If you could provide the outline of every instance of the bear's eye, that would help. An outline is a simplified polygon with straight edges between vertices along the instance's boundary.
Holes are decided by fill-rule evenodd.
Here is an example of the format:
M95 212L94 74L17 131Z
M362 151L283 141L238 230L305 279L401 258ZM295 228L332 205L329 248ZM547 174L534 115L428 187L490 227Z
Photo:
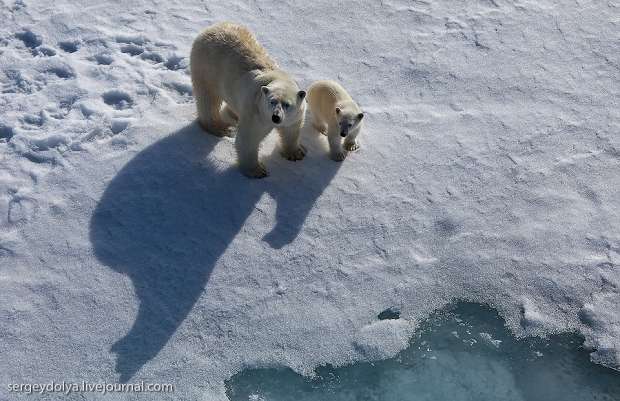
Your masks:
M274 99L275 100L271 100L270 102L272 106L276 106L278 103L278 101Z
M354 125L352 123L348 123L348 127L350 128Z
M284 102L283 101L282 106L286 111L290 106L290 104L286 102Z

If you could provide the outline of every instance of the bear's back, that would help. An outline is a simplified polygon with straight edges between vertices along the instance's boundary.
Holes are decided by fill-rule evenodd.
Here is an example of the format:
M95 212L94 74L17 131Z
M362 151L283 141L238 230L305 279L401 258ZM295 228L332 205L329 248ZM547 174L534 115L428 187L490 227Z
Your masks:
M335 81L331 80L320 80L313 83L310 87L308 91L308 95L310 99L314 98L318 98L324 101L328 101L334 103L345 101L352 100L350 95L348 93L340 84Z
M228 22L223 22L214 25L204 30L195 41L193 50L198 46L204 51L215 56L220 56L224 55L239 66L248 71L255 70L271 70L279 68L277 63L272 59L250 31L243 26Z

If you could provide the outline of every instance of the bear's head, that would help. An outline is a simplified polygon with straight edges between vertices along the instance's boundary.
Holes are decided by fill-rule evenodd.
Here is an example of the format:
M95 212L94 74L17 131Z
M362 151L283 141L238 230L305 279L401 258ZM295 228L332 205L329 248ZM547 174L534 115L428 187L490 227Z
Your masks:
M305 100L306 92L300 89L294 81L285 79L285 80L276 79L272 81L267 85L261 87L261 112L264 118L269 120L276 127L286 127L298 122L302 119L305 111Z
M364 115L359 109L359 107L353 102L342 102L337 105L335 109L336 119L338 123L341 137L345 137L351 132L359 128Z

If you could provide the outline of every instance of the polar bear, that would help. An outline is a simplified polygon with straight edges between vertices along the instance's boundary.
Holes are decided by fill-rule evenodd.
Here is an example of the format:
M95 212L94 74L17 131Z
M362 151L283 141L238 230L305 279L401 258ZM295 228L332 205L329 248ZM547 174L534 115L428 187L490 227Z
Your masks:
M248 177L261 178L267 176L267 171L258 158L259 146L262 141L273 128L280 133L282 145L282 155L292 161L304 159L305 149L300 144L300 131L305 113L305 93L287 73L281 70L275 61L271 58L249 30L242 26L227 22L216 24L202 31L193 43L190 58L190 64L193 92L196 102L199 122L205 131L218 136L230 136L232 126L237 125L235 144L239 165L243 173Z
M347 152L359 149L359 144L355 141L361 130L364 114L343 87L335 81L327 80L313 82L308 91L307 101L313 116L313 125L316 130L328 136L331 158L336 161L342 161L346 158Z

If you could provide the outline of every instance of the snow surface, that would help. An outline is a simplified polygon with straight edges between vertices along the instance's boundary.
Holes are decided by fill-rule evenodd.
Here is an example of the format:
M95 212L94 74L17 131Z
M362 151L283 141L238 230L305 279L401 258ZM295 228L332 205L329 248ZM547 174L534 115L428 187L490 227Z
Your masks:
M325 1L247 2L151 1L0 0L0 333L0 374L8 383L87 380L173 382L177 391L160 399L225 400L224 381L247 367L283 366L309 376L318 365L339 365L397 353L422 319L455 299L488 303L498 310L516 336L576 330L584 335L593 360L620 369L620 4L616 2L389 0L379 2ZM311 153L299 163L282 160L271 136L262 151L271 176L264 180L247 180L235 169L233 143L203 134L196 126L187 65L191 42L199 30L222 19L248 25L278 62L306 86L316 79L337 78L368 113L360 150L339 164L328 159L326 141L306 128L303 141ZM391 307L399 308L404 323L377 323L377 314ZM104 399L137 399L141 395L121 394ZM3 382L0 399L9 397Z

